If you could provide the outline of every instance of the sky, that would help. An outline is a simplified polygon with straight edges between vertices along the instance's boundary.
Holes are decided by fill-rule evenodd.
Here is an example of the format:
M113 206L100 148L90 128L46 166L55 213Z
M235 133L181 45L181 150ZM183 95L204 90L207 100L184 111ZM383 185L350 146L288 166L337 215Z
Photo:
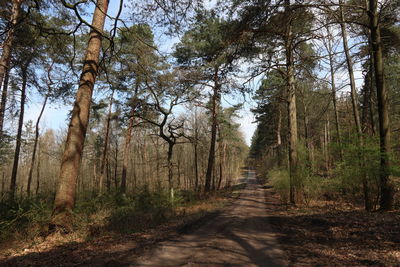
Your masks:
M63 105L59 104L55 105L50 104L46 108L41 121L40 127L42 132L47 128L51 128L56 130L60 129L64 129L68 126L67 116L72 107L71 105ZM251 139L256 127L256 123L253 123L254 117L250 110L252 107L252 103L248 101L251 99L248 96L247 103L245 103L243 108L240 112L240 117L236 119L236 122L240 124L240 129L244 136L247 144L251 145ZM155 40L159 47L160 51L167 53L171 51L175 43L180 40L177 38L172 38L169 36L158 34L156 33ZM32 99L27 110L28 110L24 119L25 122L31 120L35 122L41 109L42 99ZM119 5L119 1L110 1L108 13L111 17L115 17L118 11ZM122 18L129 15L129 11L128 7L124 7L122 15ZM226 98L228 102L235 101L226 96ZM110 19L108 19L107 25L110 25ZM208 6L211 6L212 2L210 0ZM84 18L90 22L91 18Z
M62 129L68 126L67 115L72 106L49 105L43 116L41 126L42 130L45 128ZM240 125L240 129L243 133L247 144L251 145L251 139L256 128L255 119L250 109L254 107L255 103L251 101L251 96L247 96L244 107L240 112L240 117L236 120ZM155 30L155 41L162 53L171 53L175 43L179 41L178 37L172 38L169 36L163 35L161 30ZM41 100L31 102L25 120L26 121L31 120L35 122L41 107ZM346 70L342 69L336 73L337 85L339 86L348 82ZM111 1L108 13L111 17L115 17L118 10L119 1ZM360 88L363 78L362 73L359 71L360 67L356 66L355 74L357 87ZM225 95L223 103L224 107L228 106L228 103L235 104L242 101L237 100ZM253 89L257 89L259 86L261 77L257 77L250 85ZM129 7L125 7L122 14L122 18L129 16ZM345 86L341 92L349 92L348 86ZM209 1L207 6L211 6L216 1ZM324 76L327 72L321 71L320 76ZM110 19L108 19L108 28L111 24ZM89 21L92 18L85 18Z

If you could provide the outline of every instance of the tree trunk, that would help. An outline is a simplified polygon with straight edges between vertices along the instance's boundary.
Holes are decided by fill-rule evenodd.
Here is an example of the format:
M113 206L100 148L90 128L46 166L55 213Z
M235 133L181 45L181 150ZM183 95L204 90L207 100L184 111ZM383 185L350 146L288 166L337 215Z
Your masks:
M103 29L108 7L108 0L97 0L96 7L93 16L92 24L93 28L91 29L82 72L69 126L65 148L63 155L59 179L59 183L54 203L54 207L50 229L59 228L67 232L71 231L72 221L72 210L74 206L76 190L76 185L82 157L86 132L89 120L90 108L94 85L98 71Z
M9 73L9 71L6 71L4 79L4 83L3 85L1 98L0 109L0 143L3 136L4 120L6 107L8 91Z
M372 114L372 113L370 109L372 105L371 106L370 100L371 102L371 93L372 89L371 86L371 82L370 82L372 78L371 76L372 72L368 71L365 77L365 78L362 97L362 113L361 120L363 133L366 133L370 135L373 135L373 124L372 122L373 118L369 116Z
M301 102L303 106L304 112L303 116L304 132L305 142L307 153L307 159L308 161L307 166L311 169L313 169L314 164L313 163L311 153L311 144L309 136L309 132L308 128L309 122L308 113L308 109L307 105L305 101L304 90L301 98Z
M27 68L25 67L21 70L22 72L22 81L21 94L20 107L19 118L17 134L16 139L16 145L15 149L13 166L12 171L10 187L10 200L13 200L15 196L16 186L18 168L19 162L19 158L21 143L22 132L24 116L24 110L26 98L26 94L27 74Z
M290 201L293 205L295 202L295 183L297 168L298 159L297 156L297 144L298 140L297 131L297 117L296 98L294 66L293 45L293 30L292 11L290 5L290 0L285 0L285 9L288 16L288 21L286 27L285 45L286 61L287 97L288 120L289 140L289 160L290 188Z
M195 190L197 191L199 188L199 179L198 160L198 128L197 113L197 109L195 109L195 126L194 141L193 145L194 149L194 158L195 176Z
M109 143L109 138L110 126L112 111L113 99L114 91L113 89L110 98L109 108L106 120L106 123L105 128L106 126L105 133L104 144L102 156L100 169L99 186L99 193L102 194L104 190L105 171L107 159Z
M123 194L127 193L126 192L126 185L127 169L129 154L131 140L132 136L132 132L134 123L134 108L132 107L131 113L130 115L128 127L125 138L125 142L123 156L123 161L122 172L121 181L120 192Z
M48 95L46 95L40 112L36 122L35 129L35 136L33 149L30 167L29 170L27 186L27 194L29 198L31 191L31 186L33 174L34 165L35 163L36 153L39 136L39 125L48 100Z
M347 32L344 20L343 1L341 0L338 2L340 3L341 21L341 29L343 41L343 46L346 58L346 63L350 80L351 96L351 100L353 111L354 120L356 125L356 128L359 140L361 141L360 138L362 138L362 130L360 120L358 100L358 96L356 88L354 73L353 66L353 62L350 53L348 45L347 34Z
M0 60L0 87L4 83L0 108L0 140L3 133L3 127L5 111L7 91L8 79L11 58L13 45L14 41L14 37L15 29L17 25L21 10L21 5L24 0L12 0L12 7L10 19L10 23L7 34L6 38L2 45L2 54Z
M226 143L225 143L221 141L220 148L220 164L219 169L220 171L220 175L217 187L217 190L220 190L221 184L223 180L224 176L224 171L225 159Z
M206 175L205 180L205 192L209 192L211 190L212 176L215 160L215 150L217 131L218 117L217 119L218 113L218 109L220 94L219 90L220 86L218 83L218 66L215 70L214 77L214 83L212 101L212 119L211 136L210 151L209 149L208 163Z
M118 139L116 139L115 145L116 145L114 157L114 182L115 190L118 190L118 156L119 152L118 143Z
M174 143L172 142L168 142L167 162L168 166L168 181L170 194L172 192L173 188L173 166L172 162L173 150Z
M343 152L341 136L341 131L340 127L338 111L337 106L336 91L335 74L335 70L333 56L333 51L331 40L331 36L329 36L328 41L328 47L330 71L331 81L332 102L333 104L335 121L336 135L339 148L340 159L343 160ZM330 35L329 27L328 29L327 27L328 33Z
M353 64L348 45L347 36L347 32L345 23L344 16L343 0L338 1L340 5L341 25L341 29L343 41L343 45L346 58L346 62L349 75L350 78L351 98L352 107L354 119L356 125L357 137L358 155L360 162L360 167L361 171L364 196L364 202L366 210L371 210L372 206L371 205L369 194L369 188L368 184L367 175L364 171L365 169L365 161L364 154L362 151L364 146L364 142L362 133L362 129L359 111L358 96L356 88L354 73L353 68Z
M282 165L282 140L281 136L282 122L282 113L281 106L282 105L278 104L278 120L276 132L277 144L276 142L277 156L277 163L278 167L281 167Z
M375 0L369 0L369 15L373 56L374 61L375 77L377 92L379 123L380 145L380 189L381 193L380 204L380 209L385 211L393 209L394 195L394 186L391 178L390 167L391 140L389 110L388 91L385 83L382 44L379 20L379 15L377 6L379 1Z
M38 196L40 185L40 161L41 163L40 154L41 149L40 142L39 140L38 145L38 161L37 165L36 182L36 188L35 195Z

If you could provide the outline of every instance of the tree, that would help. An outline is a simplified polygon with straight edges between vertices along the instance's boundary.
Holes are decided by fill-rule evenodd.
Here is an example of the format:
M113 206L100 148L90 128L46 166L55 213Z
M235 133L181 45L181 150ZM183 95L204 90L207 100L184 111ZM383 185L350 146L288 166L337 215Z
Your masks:
M173 165L172 160L174 147L178 142L181 137L185 137L184 128L184 121L176 119L172 112L175 107L193 101L198 95L193 91L191 82L186 79L180 71L159 75L153 83L146 81L147 89L150 93L152 99L152 103L145 104L147 107L143 115L138 114L143 120L157 127L158 129L158 136L162 138L168 145L167 154L168 180L169 189L172 195L174 189L173 176ZM178 78L174 78L175 75ZM154 112L157 114L152 114Z
M20 16L21 10L21 6L24 1L22 0L12 0L12 6L7 34L7 36L2 46L3 51L0 59L0 86L3 85L2 96L0 106L0 141L3 134L3 130L5 111L7 96L7 91L10 67L10 61L11 59L14 40L14 35L17 25L18 27Z
M218 122L218 114L223 86L227 84L227 75L234 70L232 63L236 58L235 51L229 50L230 33L232 33L232 25L220 18L214 12L199 11L196 15L196 24L186 32L181 42L177 46L174 54L182 68L197 69L199 74L197 77L197 83L212 89L210 94L211 124L211 137L204 191L207 192L211 190L212 174L214 169Z
M83 66L82 72L69 126L61 167L59 179L59 184L54 203L54 207L50 229L59 228L67 232L71 230L71 213L74 206L77 179L83 151L85 137L89 119L89 114L94 85L99 67L99 59L101 47L102 34L108 7L108 0L97 0L92 22L92 27L89 35L89 39Z
M378 104L379 126L380 148L380 189L381 193L380 202L380 210L389 210L393 208L394 188L390 172L390 164L391 142L388 92L385 83L384 72L383 53L383 49L381 37L381 32L379 19L380 17L378 10L378 0L369 0L368 15L369 17L371 41L371 45L373 53L373 62L375 73L375 81L377 93Z

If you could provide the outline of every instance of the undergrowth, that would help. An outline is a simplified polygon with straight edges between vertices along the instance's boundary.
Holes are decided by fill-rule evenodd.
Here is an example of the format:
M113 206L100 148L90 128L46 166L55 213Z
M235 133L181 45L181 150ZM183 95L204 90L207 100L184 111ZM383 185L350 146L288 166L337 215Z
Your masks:
M148 187L143 187L134 194L124 195L117 192L112 192L102 195L98 195L92 192L83 194L77 201L74 211L74 233L85 239L90 239L94 237L106 234L127 234L132 233L156 226L175 217L177 208L187 205L191 205L199 201L200 197L197 192L189 191L175 191L172 199L170 192L161 188L155 191L150 191ZM33 198L10 202L11 201L4 201L0 202L0 243L11 240L32 240L46 232L51 217L52 209L52 198L42 196Z

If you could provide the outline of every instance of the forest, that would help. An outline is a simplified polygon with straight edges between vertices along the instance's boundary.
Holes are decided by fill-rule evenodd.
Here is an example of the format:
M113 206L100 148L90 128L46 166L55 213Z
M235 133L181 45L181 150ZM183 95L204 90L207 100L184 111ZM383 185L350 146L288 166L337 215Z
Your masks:
M0 266L123 266L179 266L192 263L202 266L212 266L228 262L236 266L311 266L315 265L394 266L400 262L400 112L400 2L394 0L106 0L0 0ZM156 244L161 247L206 247L179 261L170 259L173 249L155 250L148 258L146 252ZM168 244L174 235L182 236L178 244ZM227 248L218 254L214 247ZM115 253L117 245L125 248ZM208 260L197 255L210 255ZM277 250L265 250L269 246Z

